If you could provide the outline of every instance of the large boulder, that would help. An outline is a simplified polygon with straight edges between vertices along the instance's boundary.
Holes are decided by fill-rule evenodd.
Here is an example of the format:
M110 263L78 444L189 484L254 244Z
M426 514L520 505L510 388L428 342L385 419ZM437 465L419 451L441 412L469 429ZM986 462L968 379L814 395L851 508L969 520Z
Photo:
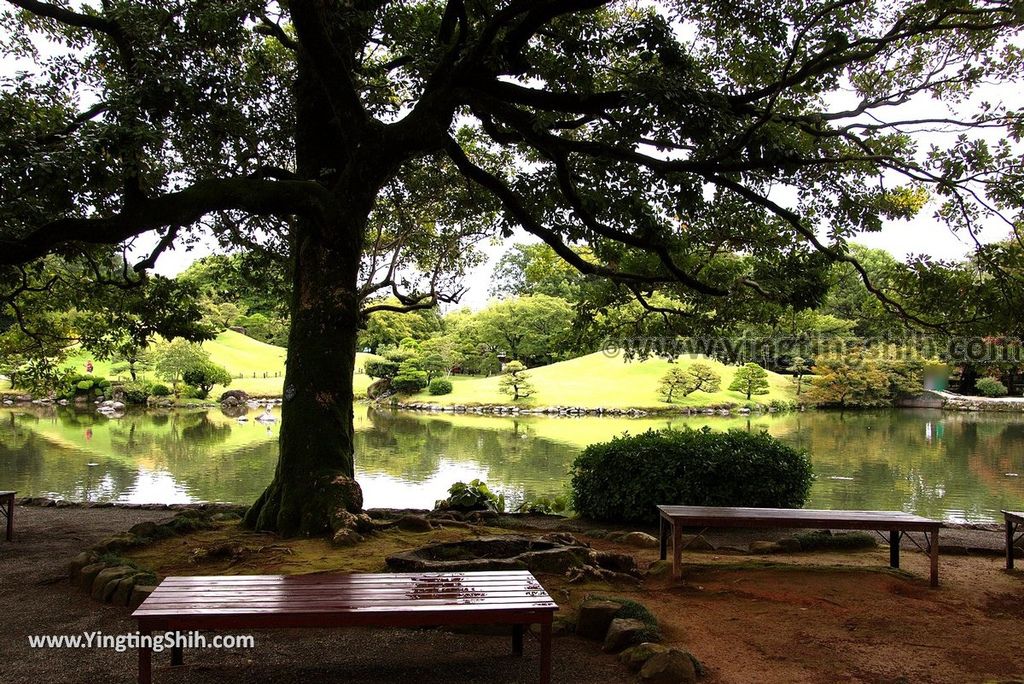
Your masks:
M432 531L433 527L430 521L425 516L407 515L400 518L395 522L395 526L402 530L407 532L420 533Z
M697 679L697 673L693 658L686 652L676 649L672 649L666 652L654 654L645 662L640 671L640 680L647 684L694 684Z
M76 555L68 564L68 574L71 584L75 586L80 586L81 582L81 575L83 568L97 562L99 557L95 552L88 551L84 551Z
M615 618L609 625L604 641L603 650L608 653L617 653L628 647L641 642L647 631L648 627L643 621L630 618Z
M143 585L135 584L132 588L130 597L128 601L128 607L133 610L139 607L147 597L148 598L157 587L149 585Z
M636 559L632 555L612 552L600 551L596 551L596 562L598 567L618 573L631 574L635 573L637 569Z
M99 562L95 562L82 567L78 574L78 580L75 585L81 587L86 591L91 592L93 583L97 575L107 567L105 563Z
M91 588L91 597L95 600L103 602L108 600L116 587L116 581L128 576L136 573L136 570L128 566L117 566L106 568L99 572L94 579Z
M659 545L659 540L655 537L647 533L641 532L631 532L626 534L620 539L620 543L626 544L642 548L657 548Z
M624 664L632 671L636 672L640 670L645 663L652 657L657 654L669 651L669 648L663 645L651 642L645 642L628 648L620 653L619 660Z
M241 390L236 389L234 390L229 390L222 393L219 399L219 403L228 405L229 406L235 406L246 403L248 399L247 393Z
M621 608L621 604L611 601L590 599L581 603L578 610L576 625L576 633L585 638L596 640L603 640L613 619Z

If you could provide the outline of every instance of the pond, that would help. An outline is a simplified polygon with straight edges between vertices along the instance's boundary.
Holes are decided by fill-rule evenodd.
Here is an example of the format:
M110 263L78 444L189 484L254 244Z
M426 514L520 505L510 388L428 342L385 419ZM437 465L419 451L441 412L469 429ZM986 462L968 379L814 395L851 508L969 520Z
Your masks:
M585 444L654 428L710 425L714 429L764 430L811 453L816 477L808 507L840 509L900 509L949 520L979 522L997 520L1000 508L1024 506L1024 417L1001 414L974 414L921 410L878 411L849 413L811 412L748 417L601 418L497 417L408 414L357 406L357 477L363 487L366 507L431 507L453 481L480 478L514 502L565 492L570 464ZM72 500L175 503L201 501L251 503L273 477L279 423L241 422L218 409L168 412L142 411L115 418L63 408L0 408L0 489L16 489L24 496L50 496Z

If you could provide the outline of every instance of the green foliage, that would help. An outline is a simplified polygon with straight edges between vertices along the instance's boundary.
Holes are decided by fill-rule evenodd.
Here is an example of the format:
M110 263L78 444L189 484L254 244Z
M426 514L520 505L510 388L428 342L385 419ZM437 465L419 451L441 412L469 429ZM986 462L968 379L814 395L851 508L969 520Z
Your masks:
M737 391L745 394L747 400L751 399L752 395L757 395L768 394L770 389L767 372L762 367L755 363L747 363L736 371L733 380L729 386L729 391Z
M430 395L443 395L451 393L453 388L452 382L450 380L443 378L435 378L429 382L428 388Z
M162 344L153 351L154 359L154 368L159 377L170 382L177 388L178 383L182 380L185 373L197 369L202 368L209 363L209 354L199 345L183 339L177 339L170 342Z
M233 378L228 371L222 367L208 360L198 363L185 369L182 374L182 380L197 389L197 398L203 399L207 398L214 385L228 386Z
M103 377L84 374L71 374L64 377L63 384L56 393L63 398L70 399L77 397L94 397L104 393L109 389L111 385L110 381Z
M681 430L650 431L634 436L624 435L609 442L590 445L576 458L572 471L573 508L579 515L595 520L650 523L657 520L656 505L689 505L775 507L793 508L802 506L808 495L812 479L811 464L807 454L784 444L765 433L751 433L736 430L721 433L706 428L699 430Z
M701 362L695 362L684 368L677 366L671 368L659 382L659 392L667 403L671 403L674 395L685 396L697 391L711 393L719 391L721 384L721 376L708 364Z
M550 515L553 514L561 514L567 512L570 507L569 499L571 494L561 494L554 497L539 497L526 500L518 507L517 511L521 513L529 513Z
M426 372L420 369L416 364L414 360L410 359L401 363L398 372L391 380L390 387L400 394L414 394L426 388L428 383L428 376Z
M151 395L157 397L164 397L172 395L172 390L166 385L157 383L153 385L151 391Z
M76 388L79 392L83 393L87 393L92 390L95 384L93 380L82 380L76 383Z
M442 509L449 509L467 512L477 510L492 510L498 512L504 512L504 495L496 495L490 491L486 484L477 478L468 483L460 482L455 483L448 489L449 495L446 499L440 500L435 503L435 508Z
M383 379L387 379L394 378L399 372L400 363L387 359L370 359L364 365L364 370L365 374L372 378Z
M125 382L118 386L123 398L124 402L130 404L145 404L149 396L153 393L154 387L152 383L140 381L134 382Z
M1007 396L1008 390L1006 386L996 378L984 377L977 380L975 384L976 393L980 396L994 398Z
M511 361L505 365L505 371L498 384L499 391L505 394L510 395L513 401L530 396L535 393L535 389L529 381L529 374L525 372L526 368L520 361Z
M806 401L821 406L856 407L889 406L899 397L918 394L922 390L921 382L924 360L912 350L901 348L879 348L869 350L856 350L846 354L831 354L818 357L813 366L815 374L811 379L811 384L803 396Z
M571 343L572 308L565 300L545 295L533 295L518 298L495 301L475 315L475 325L473 333L482 345L494 351L505 353L509 358L522 359L537 364L550 362L578 352Z

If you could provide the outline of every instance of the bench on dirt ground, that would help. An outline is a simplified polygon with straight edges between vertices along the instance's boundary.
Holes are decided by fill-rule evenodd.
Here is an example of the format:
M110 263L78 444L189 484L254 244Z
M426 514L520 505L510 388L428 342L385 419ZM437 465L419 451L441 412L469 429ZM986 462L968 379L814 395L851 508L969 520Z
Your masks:
M701 528L698 537L709 528L797 528L859 530L888 532L890 551L890 567L899 568L900 541L905 534L909 539L912 532L923 532L925 539L924 551L931 557L930 582L932 587L938 587L938 535L942 522L899 511L863 511L683 506L658 505L660 516L660 548L662 560L666 558L668 538L671 533L673 544L673 576L678 578L681 574L682 532L683 527Z
M1005 528L1006 542L1006 569L1011 571L1014 567L1014 549L1018 542L1024 540L1024 533L1017 537L1016 532L1024 527L1024 512L1004 511Z
M280 628L403 627L503 624L512 625L512 648L514 655L522 655L524 626L540 624L540 682L549 684L551 671L551 628L554 612L559 608L529 571L284 575L166 577L133 613L142 636L138 654L138 684L151 684L152 633L166 631ZM182 649L179 643L171 648L171 666L182 664Z

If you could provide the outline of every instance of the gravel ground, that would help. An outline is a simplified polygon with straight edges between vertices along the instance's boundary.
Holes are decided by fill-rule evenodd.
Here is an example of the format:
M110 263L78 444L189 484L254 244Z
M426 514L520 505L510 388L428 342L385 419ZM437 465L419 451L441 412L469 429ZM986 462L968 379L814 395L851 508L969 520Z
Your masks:
M43 634L78 634L89 631L120 635L135 630L127 609L98 604L67 583L64 564L79 551L140 521L165 519L170 512L123 509L63 509L22 506L16 510L15 542L0 542L0 610L6 622L0 650L0 682L7 684L33 683L134 682L136 670L136 653L94 649L68 650L30 649L27 636ZM453 633L437 630L344 630L288 630L255 632L256 649L185 651L185 666L171 669L167 652L154 656L154 681L161 683L204 683L263 682L307 684L311 682L451 684L532 682L538 677L538 645L527 638L525 658L512 657L508 637ZM554 682L593 683L633 681L613 656L602 655L597 644L572 637L556 637L553 648Z

